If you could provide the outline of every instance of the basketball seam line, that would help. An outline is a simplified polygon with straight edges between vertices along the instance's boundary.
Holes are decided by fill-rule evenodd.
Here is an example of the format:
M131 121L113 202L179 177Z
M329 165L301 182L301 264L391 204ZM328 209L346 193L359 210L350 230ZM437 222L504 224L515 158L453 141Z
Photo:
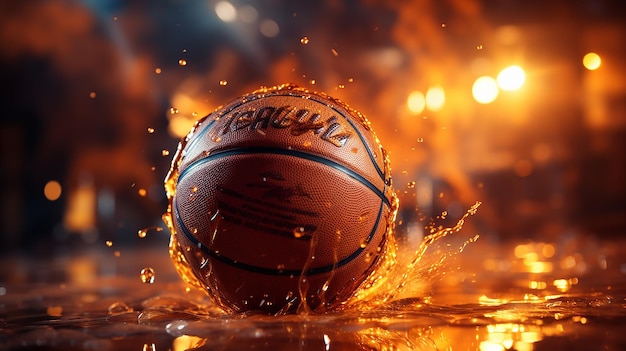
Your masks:
M244 148L236 148L217 151L195 161L186 167L178 176L178 183L193 169L204 163L208 162L212 160L228 156L237 155L264 154L277 154L296 157L320 163L340 171L364 185L377 195L385 204L391 208L390 200L385 196L384 191L377 188L377 187L362 176L345 166L321 156L297 150L268 147L248 147Z
M267 275L282 276L302 276L302 270L292 270L276 269L260 267L244 263L219 254L213 251L204 245L196 238L192 234L187 228L179 214L177 203L174 201L174 208L176 220L186 237L198 248L211 257L231 266L253 272ZM305 275L308 276L331 272L333 270L345 265L360 255L365 249L365 247L360 247L349 255L335 263L320 267L307 269ZM369 244L373 238L380 223L384 205L381 201L377 217L372 229L365 241Z

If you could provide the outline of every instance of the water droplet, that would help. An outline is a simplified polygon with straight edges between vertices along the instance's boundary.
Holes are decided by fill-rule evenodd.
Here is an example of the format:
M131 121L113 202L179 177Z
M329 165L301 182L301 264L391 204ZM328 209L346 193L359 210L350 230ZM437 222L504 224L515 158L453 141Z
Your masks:
M441 26L442 28L446 28L448 26L444 23L442 23Z
M138 237L141 238L145 238L147 235L147 229L142 229L138 231Z
M361 248L366 248L369 242L366 240L364 240L360 245Z
M153 343L149 344L145 343L143 346L143 347L142 351L156 351L156 345Z
M164 156L168 156L170 154L169 150L162 149L164 150L161 151L161 155Z
M304 147L310 147L312 144L312 142L308 140L306 141L304 141L303 144Z
M352 83L353 81L354 83L354 79L352 78L348 78L348 82Z
M154 283L155 277L155 272L153 268L147 267L148 268L143 268L140 273L140 278L143 283L150 284Z
M155 67L155 72L156 74L160 74L162 73L162 69L158 67L156 69Z
M96 97L96 93L92 91L92 92L89 93L89 97L93 99Z
M331 49L331 51L334 57L335 55L335 57L339 56L339 54L335 49Z
M170 114L178 114L179 112L179 110L178 109L174 107L170 107Z
M277 267L277 269L282 270L286 269L285 268L285 265L283 264L278 264Z
M476 46L477 51L478 50L482 50L483 49L483 45L481 44L480 44Z
M226 80L220 80L219 83L220 86L226 86L228 83L228 81Z
M114 253L114 256L119 258L121 256L121 252L118 250L117 249Z
M316 84L316 80L314 79L312 79L308 82L312 85L315 85Z
M184 59L179 59L178 63L180 67L181 66L185 66L187 65L187 61Z
M108 239L105 243L107 247L112 247L113 243L113 242L109 240Z
M305 232L305 228L303 227L297 227L293 230L293 234L295 238L302 238L304 236Z
M133 309L123 302L113 302L108 308L108 313L111 315L133 312Z
M424 138L420 137L421 138L417 138L417 142L419 143L423 143L424 142Z
M147 195L147 190L143 188L140 188L139 190L138 188L138 192L139 196L144 197Z
M300 40L301 44L305 45L309 43L309 38L306 36L302 37Z
M150 127L149 128L148 126L147 131L149 134L153 134L155 131L155 129Z
M165 330L169 335L176 336L180 336L185 335L185 330L188 325L188 322L184 320L176 320L166 325Z
M415 188L416 182L414 181L410 181L407 185L408 188L411 189Z
M344 89L345 87L345 85L343 84L339 84L338 87L340 89Z

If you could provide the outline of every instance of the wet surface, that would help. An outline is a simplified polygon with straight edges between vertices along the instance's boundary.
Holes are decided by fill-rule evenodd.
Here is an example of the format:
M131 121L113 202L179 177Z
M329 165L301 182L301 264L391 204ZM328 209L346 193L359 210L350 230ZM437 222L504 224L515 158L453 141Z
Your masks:
M525 242L495 244L478 239L434 269L420 269L407 279L407 285L415 287L388 302L366 301L341 311L323 314L306 314L273 316L251 313L230 315L222 312L201 292L185 285L176 274L163 247L151 247L114 250L110 248L51 258L46 260L12 258L3 262L3 275L0 302L0 348L11 350L189 350L585 350L589 349L622 350L626 347L623 329L626 324L626 265L623 242L604 242L594 239L573 238L566 243ZM437 240L425 253L419 264L432 266L444 250L456 252L466 233ZM141 272L148 267L154 270L152 283L143 283Z

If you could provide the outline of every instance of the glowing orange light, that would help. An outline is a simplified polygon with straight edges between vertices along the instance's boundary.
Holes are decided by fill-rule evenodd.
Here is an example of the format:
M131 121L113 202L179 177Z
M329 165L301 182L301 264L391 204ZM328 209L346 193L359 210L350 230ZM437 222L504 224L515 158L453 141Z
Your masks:
M426 106L426 102L425 97L423 93L419 91L414 91L409 94L409 95L407 99L407 105L410 111L415 114L419 114L423 112Z
M67 196L69 196L65 214L64 215L64 224L67 229L72 232L86 232L93 228L96 221L96 192L92 182L88 180L89 181L82 181L76 189Z
M595 70L599 68L601 64L601 59L600 57L597 53L591 52L584 55L583 60L583 65L586 69L591 70Z
M497 82L501 89L507 91L513 91L517 90L521 88L525 81L525 73L523 69L518 66L514 65L505 68L498 74L497 78Z
M432 111L438 111L442 109L445 103L445 94L444 89L440 86L434 86L429 88L427 92L425 97L426 107L427 108Z
M495 79L491 77L487 76L482 76L476 79L472 87L472 94L475 100L479 103L484 104L488 104L494 101L498 95L499 91L498 86Z
M62 188L59 182L55 180L50 180L45 184L44 189L44 195L48 201L53 201L57 200L60 196L62 192Z

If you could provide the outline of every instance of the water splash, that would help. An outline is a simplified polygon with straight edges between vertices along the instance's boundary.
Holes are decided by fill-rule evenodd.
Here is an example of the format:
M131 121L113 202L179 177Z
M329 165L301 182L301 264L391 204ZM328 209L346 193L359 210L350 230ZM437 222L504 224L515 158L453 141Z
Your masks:
M434 281L439 274L445 274L445 264L448 259L463 251L467 245L474 242L478 239L478 235L469 238L457 247L448 246L443 250L436 250L431 254L427 254L429 250L433 248L445 238L462 230L464 224L468 217L476 214L481 203L477 202L461 217L453 227L435 229L431 223L431 233L424 238L416 250L412 250L410 246L402 246L398 243L397 232L392 233L390 242L383 257L383 262L363 284L361 289L356 292L348 302L344 305L344 309L369 310L383 307L388 304L403 298L409 297L428 298L426 293L429 283Z

